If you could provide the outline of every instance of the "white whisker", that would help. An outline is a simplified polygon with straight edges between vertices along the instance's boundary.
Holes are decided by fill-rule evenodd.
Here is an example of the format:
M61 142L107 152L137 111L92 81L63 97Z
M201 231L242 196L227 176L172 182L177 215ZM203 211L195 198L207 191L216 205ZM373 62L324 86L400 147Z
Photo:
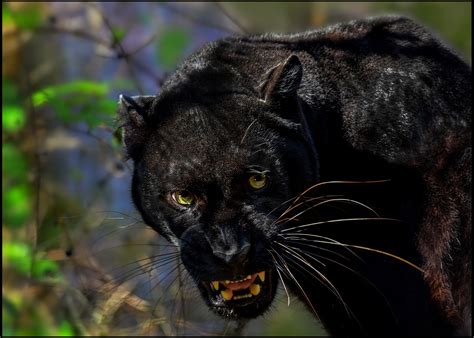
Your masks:
M301 229L306 228L312 226L330 223L344 222L357 221L390 221L399 222L399 220L392 218L385 218L379 217L381 218L352 218L336 219L305 224L293 227L287 228L282 230L282 232L287 232L291 230Z

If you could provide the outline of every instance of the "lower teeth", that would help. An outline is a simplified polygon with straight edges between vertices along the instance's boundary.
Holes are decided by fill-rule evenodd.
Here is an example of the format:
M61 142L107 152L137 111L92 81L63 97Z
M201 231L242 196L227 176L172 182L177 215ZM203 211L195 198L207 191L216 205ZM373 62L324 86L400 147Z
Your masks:
M239 295L234 296L233 291L230 289L226 289L221 291L220 293L224 299L224 300L228 301L233 299L236 300L244 298L249 298L253 296L258 296L261 291L261 286L257 284L252 284L249 288L250 293L249 294Z
M250 291L252 295L256 296L260 293L261 289L260 285L256 284L252 284L250 287Z
M234 296L233 299L236 300L245 298L249 298L253 296L250 294L244 294L246 295Z
M233 291L229 289L227 289L222 291L221 290L221 294L223 298L227 301L231 300L233 297Z
M261 291L261 285L257 284L252 284L246 289L249 293L241 295L234 295L233 290L226 288L225 284L242 282L246 280L251 278L251 275L249 275L242 280L236 281L224 280L226 281L213 281L210 283L211 289L215 291L219 291L220 287L225 289L219 292L225 301L229 301L233 299L236 300L244 298L248 298L259 295ZM259 278L261 282L265 282L265 271L262 271L256 274Z

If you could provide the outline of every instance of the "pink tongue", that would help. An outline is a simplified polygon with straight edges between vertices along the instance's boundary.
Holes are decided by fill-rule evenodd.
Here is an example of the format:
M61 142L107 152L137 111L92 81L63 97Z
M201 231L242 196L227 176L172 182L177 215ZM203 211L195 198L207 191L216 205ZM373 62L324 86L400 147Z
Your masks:
M253 274L252 276L251 274L251 279L240 282L225 284L223 285L227 288L234 291L248 288L253 283L256 278L257 274Z

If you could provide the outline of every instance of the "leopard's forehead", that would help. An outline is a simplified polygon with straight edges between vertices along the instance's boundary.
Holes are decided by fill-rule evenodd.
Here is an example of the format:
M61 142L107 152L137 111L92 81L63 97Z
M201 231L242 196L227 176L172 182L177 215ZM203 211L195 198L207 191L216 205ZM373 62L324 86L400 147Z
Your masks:
M228 112L228 115L197 107L181 111L157 129L150 138L144 152L144 161L151 170L160 174L165 177L167 182L179 182L183 185L192 181L202 182L219 181L226 183L249 168L257 166L265 167L270 166L272 161L278 161L278 156L274 146L276 135L250 114L242 114L238 119L230 119L236 112Z

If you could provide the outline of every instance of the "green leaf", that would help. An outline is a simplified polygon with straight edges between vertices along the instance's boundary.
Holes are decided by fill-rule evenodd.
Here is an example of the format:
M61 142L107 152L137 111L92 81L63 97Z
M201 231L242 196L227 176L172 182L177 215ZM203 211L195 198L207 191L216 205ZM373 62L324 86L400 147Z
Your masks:
M2 2L2 25L10 24L10 23L14 22L13 19L11 11L8 5L7 4Z
M22 129L25 123L26 119L24 110L20 106L16 105L2 105L2 130L9 132L17 132Z
M17 27L23 29L30 29L28 30L34 29L41 25L42 21L42 17L39 8L37 4L28 4L20 9L13 11L11 9L9 14L8 14ZM7 20L11 20L8 17L7 15ZM3 21L3 14L2 19Z
M4 257L5 262L12 266L17 272L27 275L30 273L32 262L31 248L25 243L17 242L4 242L2 245L3 259Z
M33 94L33 102L34 106L40 106L47 103L53 108L59 118L64 122L84 122L91 128L96 127L102 123L111 123L111 117L115 117L116 109L117 105L116 101L108 98L106 96L110 89L109 83L103 83L84 80L79 80L63 84L47 87Z
M97 102L96 103L96 109L102 113L102 114L107 115L114 117L116 116L117 105L117 101L108 98L104 98Z
M81 105L81 109L77 113L73 115L68 112L69 120L72 121L82 121L86 123L89 128L94 128L101 124L108 124L110 125L115 117L117 104L115 101L107 98L96 98L93 100L89 100L86 103Z
M6 311L2 309L2 336L6 336L5 337L13 335L12 322L13 315L9 313L8 308Z
M58 329L57 335L60 336L75 336L74 328L73 327L69 321L65 320L63 320L59 326Z
M75 167L77 168L72 168L69 172L69 176L73 181L78 182L82 181L84 178L84 173L82 169Z
M88 109L84 109L79 113L80 119L81 120L85 122L89 128L94 128L101 124L103 121L100 116L101 115L95 114L94 115L94 111L89 109L91 108L89 106Z
M121 42L126 35L127 34L125 30L126 29L124 29L120 27L113 27L112 29L112 33L115 43L117 43Z
M2 100L3 104L14 104L18 102L18 91L15 85L10 81L8 79L2 78Z
M29 187L24 184L17 185L7 188L3 193L2 199L3 213L3 223L9 226L18 227L24 225L27 220L30 216L32 211L32 205L30 197L31 193Z
M60 276L60 272L59 267L57 263L48 259L37 259L33 261L32 270L32 276L39 279L47 277L58 277Z
M15 179L20 181L26 179L28 168L27 162L24 156L13 143L3 143L2 146L2 175L4 179Z
M11 296L3 292L2 297L2 336L9 336L13 335L13 331L12 327L15 319L19 317L19 310L17 304L9 298Z
M88 123L89 127L94 127L102 123L110 124L116 116L117 102L108 98L104 98L96 101L97 102L92 103L88 109L88 115L83 117L87 123Z
M64 122L70 122L75 121L75 117L76 116L71 113L71 107L72 105L67 102L67 100L56 97L51 97L48 102L50 105L54 110L58 117L58 118Z
M190 34L185 30L181 28L170 28L163 31L160 35L158 41L157 49L158 61L163 67L167 69L171 69L175 67L182 57L186 47L188 46L191 40Z
M120 126L119 128L116 128L112 136L112 145L116 147L122 147L123 145L123 130Z
M61 84L52 86L44 88L34 93L32 96L33 106L39 106L51 100L51 99L56 97L74 94L92 95L103 96L107 94L109 90L109 85L103 81L103 83L90 81L86 80L79 80Z

